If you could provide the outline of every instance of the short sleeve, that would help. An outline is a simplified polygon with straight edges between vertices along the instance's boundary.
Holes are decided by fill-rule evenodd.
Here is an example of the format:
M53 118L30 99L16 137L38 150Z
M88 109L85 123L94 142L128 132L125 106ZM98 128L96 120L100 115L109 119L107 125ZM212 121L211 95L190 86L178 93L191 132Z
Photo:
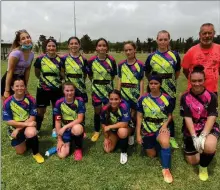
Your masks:
M84 102L83 102L79 100L78 101L78 109L77 114L85 113L86 111L85 105Z
M130 111L127 105L125 104L124 103L125 106L121 108L122 115L121 120L121 122L129 122L131 120L131 116Z
M16 51L12 51L9 56L10 57L17 57L15 58L20 59L21 52L18 50L14 50Z
M30 103L31 101L30 108L30 116L37 116L37 111L36 102L34 98L32 97L31 96Z
M12 112L10 106L10 102L6 102L5 104L4 102L3 109L3 120L6 121L13 120L13 117Z
M185 96L183 96L181 97L180 106L180 116L185 117L192 117L192 114L189 107L188 106L185 101Z
M144 76L144 73L145 67L143 63L141 63L140 66L141 70L140 71L140 80L142 80Z
M145 68L145 71L148 75L152 70L152 68L150 64L152 56L153 55L149 55L146 60L144 70Z
M143 98L140 98L137 103L137 111L141 113L144 113L142 104Z
M175 99L173 99L169 98L169 104L167 108L167 112L168 114L172 113L174 109L175 109L174 104Z
M192 63L191 58L191 54L189 49L188 52L187 51L183 58L181 65L183 68L184 69L189 69L190 67L191 61Z
M218 107L217 96L216 95L212 93L211 96L211 100L209 104L207 109L208 115L209 116L214 116L218 117Z
M123 64L118 64L118 77L121 78L121 65Z
M58 99L57 102L55 104L53 111L53 115L56 116L61 116L60 102Z
M83 63L84 61L83 68L82 66L83 73L87 74L88 60L85 58L83 58Z
M40 69L41 69L41 59L38 57L35 61L34 66L35 68Z

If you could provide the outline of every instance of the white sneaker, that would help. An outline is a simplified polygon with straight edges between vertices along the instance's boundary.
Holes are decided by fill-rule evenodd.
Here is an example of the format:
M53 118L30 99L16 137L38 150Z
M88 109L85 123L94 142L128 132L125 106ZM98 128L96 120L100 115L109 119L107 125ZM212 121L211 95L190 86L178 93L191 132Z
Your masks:
M127 157L128 157L127 153L121 153L120 156L120 162L121 164L125 164L127 161Z
M128 144L130 145L134 145L134 135L130 136L128 138Z

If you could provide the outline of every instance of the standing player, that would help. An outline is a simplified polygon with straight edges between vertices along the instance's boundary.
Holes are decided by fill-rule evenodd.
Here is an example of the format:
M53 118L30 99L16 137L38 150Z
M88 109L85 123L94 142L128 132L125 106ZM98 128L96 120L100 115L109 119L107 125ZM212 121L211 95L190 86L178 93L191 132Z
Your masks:
M75 88L73 84L69 81L68 81L63 84L63 91L64 95L61 99L57 100L54 110L54 116L56 120L56 130L58 134L57 149L57 153L60 158L64 158L68 156L70 151L70 145L72 140L74 140L76 147L76 148L73 155L75 160L77 161L82 160L83 155L82 152L82 146L84 126L85 112L85 106L83 102L82 98L75 98Z
M50 105L51 101L52 105L53 108L57 100L61 97L62 97L61 78L61 70L62 62L60 58L56 53L57 44L55 40L53 39L48 39L46 42L46 47L47 53L38 57L35 62L34 67L35 65L35 74L38 79L39 79L39 83L37 89L36 99L37 103L37 109L38 113L36 121L37 121L37 130L39 131L41 127L45 112L46 112L46 107ZM54 118L53 119L53 124L52 137L57 137Z
M12 84L12 89L15 94L7 98L4 103L3 110L3 120L7 122L8 126L8 130L9 136L11 140L11 145L14 147L17 154L22 154L27 150L26 145L27 143L32 150L33 154L33 158L39 163L43 163L44 159L39 152L39 145L37 133L36 129L36 125L35 118L37 114L36 105L35 101L33 97L25 94L26 88L24 79L19 78L15 78Z
M100 135L100 113L102 105L103 104L107 104L109 100L108 99L108 94L112 89L113 91L113 81L116 74L117 76L117 68L115 60L113 57L107 54L109 48L108 46L108 42L103 38L99 38L96 43L96 47L97 55L90 58L88 62L88 73L89 77L92 82L92 103L94 107L94 124L95 132L92 137L91 139L93 142L97 141Z
M161 87L162 92L163 92L169 95L172 99L171 100L175 108L176 98L176 81L179 76L181 67L180 66L180 61L181 63L180 57L178 53L174 51L171 51L168 49L170 40L170 35L167 31L163 30L159 32L157 36L157 40L158 50L148 56L148 57L145 64L146 75L148 76L150 73L154 71L158 73L163 80ZM171 134L170 142L172 147L174 148L178 148L178 145L174 137L175 135L175 128L173 118L169 124L169 126Z
M194 165L199 163L199 177L202 181L206 181L208 178L208 173L207 168L214 156L217 148L217 140L220 134L219 125L215 122L218 115L217 108L218 110L217 102L217 98L215 94L205 89L205 76L204 67L201 65L196 65L189 76L190 81L192 88L181 97L181 115L184 119L183 125L184 145L184 149L186 161L190 164Z
M128 128L128 122L131 120L129 107L128 106L126 102L121 99L121 95L119 90L114 90L109 93L109 104L103 106L101 113L101 121L105 139L104 140L104 151L108 153L109 153L115 149L117 143L118 141L121 149L120 162L121 164L125 164L127 161L128 136L132 132L131 128Z
M138 100L137 117L137 142L142 145L145 150L146 150L146 154L150 157L156 157L156 146L158 142L160 146L160 150L161 162L163 168L162 172L165 182L170 183L174 180L170 172L171 162L171 152L169 140L170 138L170 134L169 130L168 125L172 118L173 106L169 96L166 94L161 92L160 87L161 89L162 82L161 78L157 74L151 73L153 74L149 77L148 92L144 95Z
M126 60L121 61L118 65L118 74L119 78L118 83L118 90L120 90L122 95L122 97L128 104L131 109L131 115L132 119L130 123L130 124L133 128L133 132L131 136L129 138L129 145L133 145L134 143L134 137L133 135L135 131L136 123L136 118L137 102L138 98L144 94L144 79L143 81L144 73L144 64L139 60L137 60L135 55L136 51L136 45L132 42L126 42L124 45L124 51L127 58Z
M86 58L81 55L80 52L80 40L76 37L70 37L68 40L68 46L70 50L69 54L66 55L61 58L63 63L63 68L65 75L65 81L71 81L74 85L76 88L75 96L77 97L81 97L84 101L86 104L88 101L88 97L87 97L85 81L87 74L86 67L87 69L87 62Z
M32 46L32 41L30 36L28 32L25 30L20 30L15 33L16 35L11 48L12 50L9 55L7 72L4 75L1 80L1 95L3 100L13 94L13 90L11 89L11 85L13 81L16 77L19 77L25 79L26 84L28 84L29 76L30 74L31 64L34 58L34 54L31 50L33 45Z
M213 41L215 33L214 25L210 23L204 23L200 28L199 36L200 42L200 43L190 48L186 53L183 58L182 64L183 70L183 72L188 80L188 88L189 90L191 86L190 84L189 73L194 69L192 68L196 65L201 64L204 66L204 71L206 75L205 85L206 89L217 94L218 90L218 84L220 69L220 45L218 44L213 43Z

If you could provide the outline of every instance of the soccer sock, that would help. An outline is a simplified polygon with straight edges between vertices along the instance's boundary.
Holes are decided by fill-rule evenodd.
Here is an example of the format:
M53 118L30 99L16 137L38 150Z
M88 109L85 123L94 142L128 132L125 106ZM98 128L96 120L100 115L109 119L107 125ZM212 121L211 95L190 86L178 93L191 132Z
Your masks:
M99 132L100 130L100 115L98 114L94 114L94 128L96 132Z
M162 166L165 170L166 169L171 167L171 150L172 149L168 148L167 149L161 148L160 153Z
M31 149L32 149L33 155L37 155L35 154L39 153L39 143L37 135L31 138L29 138L27 139Z
M37 130L40 131L43 120L43 117L38 115L36 116Z
M216 153L210 154L209 154L204 153L200 154L200 166L205 167L207 167L209 165L213 158L215 154Z
M133 120L133 129L130 136L133 136L135 132L136 124L136 120Z
M175 125L173 119L172 119L168 125L169 127L170 133L170 137L174 137L175 135Z
M83 139L83 134L77 136L75 135L74 134L75 146L76 144L76 149L82 149Z
M128 137L127 137L123 139L120 138L119 141L122 154L123 153L127 153L128 143Z

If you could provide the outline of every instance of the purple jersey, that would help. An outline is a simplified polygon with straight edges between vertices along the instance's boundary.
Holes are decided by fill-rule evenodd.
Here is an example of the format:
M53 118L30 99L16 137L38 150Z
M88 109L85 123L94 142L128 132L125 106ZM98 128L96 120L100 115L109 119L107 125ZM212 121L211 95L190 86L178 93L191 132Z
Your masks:
M9 55L9 57L15 57L19 60L18 61L15 67L14 72L13 74L24 75L25 71L25 69L29 67L34 58L34 53L32 52L30 52L29 56L27 61L25 60L23 52L20 50L16 50L12 51ZM8 67L7 70L8 72Z
M210 92L206 90L201 94L200 95L196 95L190 90L191 91L187 92L181 97L180 114L183 117L188 117L192 118L194 124L194 128L196 132L197 133L204 129L206 121L208 116L218 116L217 103L217 98L215 94ZM186 126L185 127L185 122L183 122L184 130L184 135L190 136L190 134ZM218 127L217 123L215 123L213 127Z
M64 97L63 97L58 100L57 101L53 110L53 114L57 120L59 120L61 119L63 124L66 124L77 119L77 115L83 113L83 115L86 111L85 106L83 101L77 98L71 103L67 103Z
M128 106L125 101L122 101L119 106L118 110L115 112L112 111L110 105L110 104L103 106L101 112L101 123L107 125L116 124L114 123L121 122L129 122L131 119L130 111L128 107Z
M35 116L37 115L36 104L35 100L32 96L28 95L25 95L23 100L19 101L15 99L13 95L9 97L4 101L3 110L3 120L7 121L11 120L20 121L25 121L31 116Z

